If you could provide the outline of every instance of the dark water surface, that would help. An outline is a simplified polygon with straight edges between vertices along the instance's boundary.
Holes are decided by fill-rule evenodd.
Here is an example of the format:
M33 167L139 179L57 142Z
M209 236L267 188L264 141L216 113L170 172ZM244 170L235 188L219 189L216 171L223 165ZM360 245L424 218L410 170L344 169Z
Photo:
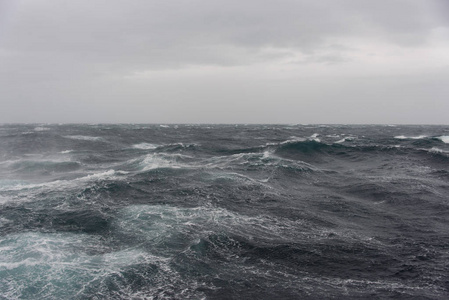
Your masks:
M1 125L0 130L0 299L347 299L448 299L449 292L449 126L433 126L200 125Z

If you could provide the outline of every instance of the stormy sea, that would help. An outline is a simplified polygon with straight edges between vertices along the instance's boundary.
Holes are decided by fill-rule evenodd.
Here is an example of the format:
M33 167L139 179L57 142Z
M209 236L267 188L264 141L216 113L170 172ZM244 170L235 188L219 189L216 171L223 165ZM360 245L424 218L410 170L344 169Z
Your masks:
M445 299L449 298L449 126L275 125L236 125L82 124L5 124L0 126L0 299Z

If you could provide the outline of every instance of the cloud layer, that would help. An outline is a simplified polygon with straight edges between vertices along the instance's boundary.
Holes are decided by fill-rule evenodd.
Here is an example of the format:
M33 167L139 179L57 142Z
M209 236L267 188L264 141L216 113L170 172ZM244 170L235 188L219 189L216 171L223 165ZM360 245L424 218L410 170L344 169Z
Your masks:
M29 0L25 1L0 1L0 82L3 87L0 91L0 102L5 109L0 114L2 122L142 122L337 123L448 123L442 111L449 111L447 81L449 77L449 6L446 1L400 0L366 1L353 0L331 1L267 1L209 1L203 0L181 1L70 1Z

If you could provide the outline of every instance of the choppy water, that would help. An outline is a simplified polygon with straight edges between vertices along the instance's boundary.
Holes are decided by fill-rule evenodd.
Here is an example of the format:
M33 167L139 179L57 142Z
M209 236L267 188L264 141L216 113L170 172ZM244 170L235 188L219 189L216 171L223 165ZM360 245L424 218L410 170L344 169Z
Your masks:
M446 299L449 294L449 126L389 126L227 125L2 125L0 131L0 299L321 299L325 298L346 299Z

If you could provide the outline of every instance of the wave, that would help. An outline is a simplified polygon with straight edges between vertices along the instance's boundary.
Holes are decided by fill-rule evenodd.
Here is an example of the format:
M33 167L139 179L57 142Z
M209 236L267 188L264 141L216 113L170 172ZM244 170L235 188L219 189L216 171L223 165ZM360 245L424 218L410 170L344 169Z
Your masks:
M169 144L160 145L158 148L158 149L166 151L175 151L189 149L195 149L201 145L194 143L184 144L186 143L173 143Z
M212 231L232 233L249 237L256 236L270 240L281 240L289 241L302 233L299 233L307 227L306 222L301 220L296 221L264 215L252 216L248 216L236 213L223 208L209 206L205 206L190 208L185 208L162 205L133 205L122 209L117 216L117 221L114 223L113 228L132 239L145 243L149 242L153 245L159 245L164 248L164 251L171 251L165 247L160 243L170 242L170 239L184 239L184 245L178 243L177 248L170 248L173 250L178 251L196 243L197 239ZM185 238L180 238L181 234Z
M441 136L436 138L447 144L449 143L449 136Z
M145 143L141 143L132 145L132 148L142 150L155 150L169 152L174 152L182 150L189 150L194 149L200 146L199 144L191 143L187 144L181 143L157 144L147 143L143 142Z
M94 181L109 180L119 180L118 175L125 175L129 173L125 171L116 171L111 169L103 172L90 174L88 175L70 180L59 180L41 183L30 183L16 182L14 181L7 185L0 186L0 191L18 191L22 190L35 189L48 188L52 190L61 190L69 188L79 187L81 182L82 183Z
M311 140L313 140L317 142L320 142L320 139L317 137L321 135L317 133L316 133L315 133L308 138Z
M440 163L447 162L445 163L449 162L449 152L448 150L444 150L436 147L433 147L429 149L423 148L419 148L418 150L422 152L432 156L435 160L435 161Z
M217 260L226 264L231 269L224 271L222 264L218 265L221 274L229 274L237 279L245 269L246 262L251 261L250 268L255 271L264 272L264 262L271 263L271 271L285 270L284 276L292 276L291 281L298 278L295 274L299 266L310 272L338 276L334 267L326 271L322 268L337 265L341 266L354 265L351 260L361 259L356 253L370 252L381 260L386 260L390 257L381 252L382 244L375 238L343 229L327 229L305 219L290 219L279 216L272 216L258 213L254 215L234 212L224 208L208 206L185 208L162 205L136 205L127 207L120 211L111 227L114 231L142 246L151 248L154 253L164 253L178 258L181 254L190 265L200 261L202 267L213 268ZM376 268L383 270L383 265L379 264Z
M90 136L76 135L71 135L67 136L62 136L65 138L76 140L91 141L101 141L104 139L101 137Z
M193 157L177 153L152 153L140 157L135 159L130 160L121 165L121 168L131 171L146 171L158 169L175 169L188 168L192 168L195 166L188 163Z
M435 153L439 154L443 153L445 154L449 154L449 151L448 150L444 150L436 147L432 147L431 149L423 149L431 153Z
M59 152L61 154L67 154L72 152L75 150L64 150Z
M167 168L172 168L176 169L184 167L184 168L189 166L187 165L181 164L176 162L176 157L180 157L180 156L164 154L148 154L150 155L146 155L144 159L140 162L140 165L142 169L142 171L146 171L154 169Z
M144 172L152 170L168 169L201 170L231 170L233 173L238 171L245 172L253 170L263 170L270 171L270 175L276 169L280 169L291 172L317 172L321 170L314 166L305 162L284 158L277 156L270 149L263 152L245 152L249 149L240 149L237 154L226 155L222 156L215 156L199 159L194 155L187 155L179 153L159 152L148 154L135 159L130 160L119 166L122 170ZM266 175L263 179L256 179L259 183L266 179ZM244 154L239 152L244 150ZM217 176L218 173L212 176Z
M160 146L159 145L148 143L141 143L137 144L134 144L132 147L132 148L146 150L150 150L155 149Z
M311 154L320 152L324 150L343 149L347 147L337 144L335 145L331 145L313 140L300 141L294 140L289 140L281 143L276 149L275 153L299 152L306 154Z
M424 135L414 136L409 136L399 135L401 136L396 136L393 138L398 139L424 139L428 137L429 136Z
M74 171L80 169L81 165L79 162L73 161L42 161L22 160L11 164L10 168L17 172L33 173L36 172L67 172Z
M343 143L347 141L351 141L355 139L352 137L344 137L344 138L334 142L335 143Z
M263 152L255 152L241 153L225 156L218 156L212 157L202 162L201 166L206 168L233 169L237 167L241 167L245 171L257 169L262 170L264 169L273 171L273 169L279 168L287 170L291 170L304 172L313 171L321 171L317 167L302 161L292 160L276 156L273 151L266 150Z
M229 235L245 237L250 240L256 235L261 242L275 241L279 243L284 242L288 243L293 240L308 239L312 236L319 240L324 240L331 235L339 239L357 241L368 243L378 244L377 240L342 229L329 229L318 226L312 221L304 219L289 219L284 217L261 214L254 215L239 213L220 207L209 205L187 208L164 205L132 205L124 208L119 211L113 224L112 228L135 240L145 243L150 242L155 245L164 240L175 238L180 234L186 235L185 246L177 245L183 249L187 245L191 245L201 236L207 235L211 232L222 232Z
M39 126L37 127L36 128L35 126L34 131L38 132L42 131L46 131L50 130L50 128Z

